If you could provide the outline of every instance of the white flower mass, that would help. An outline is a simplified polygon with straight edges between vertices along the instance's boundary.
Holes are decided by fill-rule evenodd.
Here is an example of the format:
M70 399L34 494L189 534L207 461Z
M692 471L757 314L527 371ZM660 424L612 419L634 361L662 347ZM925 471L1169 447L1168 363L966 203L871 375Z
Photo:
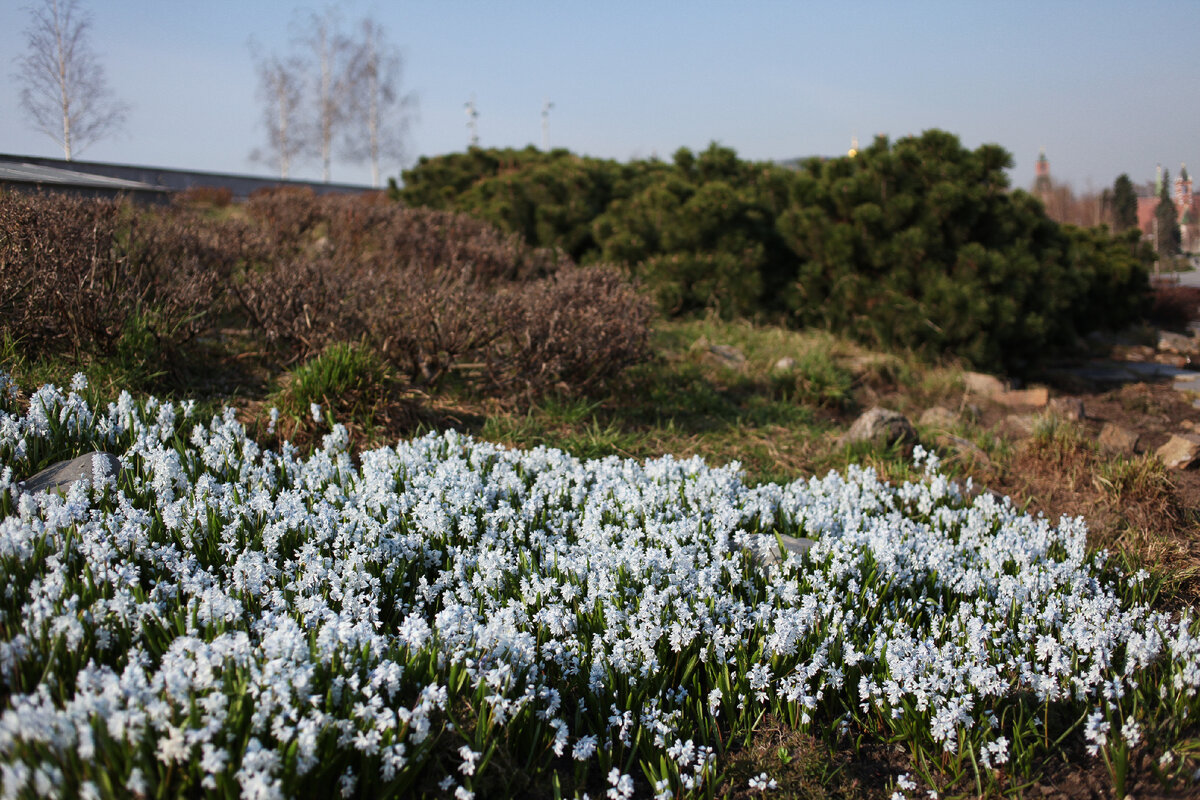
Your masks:
M969 747L988 767L1006 764L1016 736L1010 711L1021 697L1076 707L1093 752L1109 744L1108 713L1148 670L1161 671L1163 696L1194 707L1200 667L1196 620L1125 600L1098 556L1087 556L1083 520L1030 517L986 492L973 497L943 476L929 453L922 481L891 487L866 468L780 485L746 486L735 463L719 469L693 459L581 461L555 449L511 450L448 431L352 456L340 424L307 459L285 442L277 453L251 441L231 410L205 423L171 403L122 397L105 409L91 409L77 393L46 386L20 414L11 395L0 403L0 592L1 772L5 797L36 791L37 775L61 772L68 795L119 796L175 780L245 797L384 796L443 787L467 797L489 773L495 747L513 748L541 769L587 767L610 796L631 797L644 763L664 767L645 787L684 797L715 777L717 760L706 731L746 724L768 708L799 728L883 725L950 753ZM123 474L75 484L65 496L22 494L11 477L95 448L119 455ZM762 568L749 551L775 546L775 532L816 539L810 553ZM1119 730L1132 746L1144 733L1132 717Z

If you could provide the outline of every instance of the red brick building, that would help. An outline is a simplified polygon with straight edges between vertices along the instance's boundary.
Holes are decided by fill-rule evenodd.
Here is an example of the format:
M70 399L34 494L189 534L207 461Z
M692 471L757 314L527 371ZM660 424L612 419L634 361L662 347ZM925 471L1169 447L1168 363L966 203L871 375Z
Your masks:
M1181 252L1186 253L1200 252L1200 196L1193 193L1193 184L1185 165L1181 165L1180 172L1173 182L1173 191L1170 196L1176 208L1176 218L1180 228ZM1154 239L1156 232L1156 218L1155 211L1159 203L1162 186L1162 170L1159 166L1153 195L1138 196L1137 214L1139 227L1145 236Z

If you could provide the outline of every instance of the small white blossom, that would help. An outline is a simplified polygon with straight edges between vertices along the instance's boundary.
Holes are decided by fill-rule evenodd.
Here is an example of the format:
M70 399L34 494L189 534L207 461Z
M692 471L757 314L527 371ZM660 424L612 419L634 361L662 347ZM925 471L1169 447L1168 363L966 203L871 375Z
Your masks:
M763 772L757 776L749 778L749 786L752 790L764 792L776 789L778 785L776 780L769 777L767 773Z

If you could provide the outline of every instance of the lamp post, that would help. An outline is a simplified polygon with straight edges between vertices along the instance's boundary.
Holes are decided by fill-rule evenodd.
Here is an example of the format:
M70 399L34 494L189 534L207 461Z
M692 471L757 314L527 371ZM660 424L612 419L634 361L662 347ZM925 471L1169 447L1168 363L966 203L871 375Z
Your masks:
M542 148L545 152L549 150L549 125L548 120L550 111L555 106L549 99L545 99L542 107L541 114L542 138Z

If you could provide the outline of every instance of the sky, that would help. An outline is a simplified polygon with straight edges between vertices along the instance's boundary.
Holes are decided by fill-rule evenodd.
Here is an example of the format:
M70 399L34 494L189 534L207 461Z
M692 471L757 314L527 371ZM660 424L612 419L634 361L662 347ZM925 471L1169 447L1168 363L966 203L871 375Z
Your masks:
M646 0L466 2L462 0L287 2L280 0L80 0L93 16L89 44L104 67L110 90L131 107L124 130L75 154L76 159L269 176L271 170L248 157L267 142L251 45L283 56L302 15L335 6L348 31L362 17L375 18L405 60L402 87L417 98L407 143L411 161L466 149L470 136L465 105L474 96L481 147L541 146L543 102L550 100L549 144L581 154L614 159L669 158L681 145L699 151L714 141L756 161L846 153L854 136L864 145L880 133L894 140L936 127L958 135L966 147L997 143L1013 155L1012 185L1030 188L1039 151L1045 148L1053 177L1080 192L1104 188L1123 172L1139 183L1152 179L1159 162L1174 175L1189 158L1200 168L1200 50L1191 39L1200 29L1200 1L961 0L938 2L731 0L726 2ZM0 153L62 157L56 142L30 125L20 103L15 60L25 52L30 0L0 1ZM370 167L334 160L333 181L369 184ZM315 160L293 167L293 177L320 179L321 165ZM385 175L397 175L401 164L385 165Z

